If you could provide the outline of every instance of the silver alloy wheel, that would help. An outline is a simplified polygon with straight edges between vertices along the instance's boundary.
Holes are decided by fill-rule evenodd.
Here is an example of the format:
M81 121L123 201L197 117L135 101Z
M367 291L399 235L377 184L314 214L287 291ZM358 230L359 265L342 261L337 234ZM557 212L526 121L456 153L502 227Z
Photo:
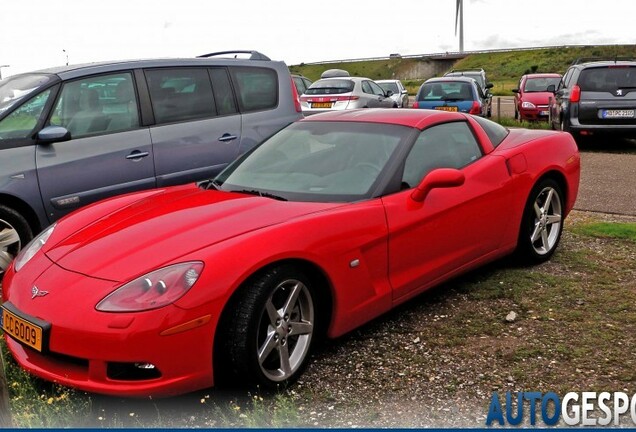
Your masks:
M544 255L549 253L555 246L559 238L561 227L562 215L561 200L557 190L549 186L546 187L538 194L533 206L534 210L534 228L531 234L530 239L534 251L539 255Z
M295 279L289 279L278 284L265 304L257 331L257 348L258 362L263 373L270 381L281 382L289 378L299 369L308 353L314 329L314 304L309 290L305 284Z
M21 241L18 232L14 227L4 220L0 219L0 275L2 275L8 267L21 247Z

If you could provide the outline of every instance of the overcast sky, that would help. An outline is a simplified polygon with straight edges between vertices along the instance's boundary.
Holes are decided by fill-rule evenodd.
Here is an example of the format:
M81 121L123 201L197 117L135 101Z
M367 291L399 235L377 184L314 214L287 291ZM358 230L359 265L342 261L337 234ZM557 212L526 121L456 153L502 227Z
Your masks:
M410 54L426 54L458 50L459 41L455 33L455 0L391 0L378 7L378 2L346 0L301 1L297 0L182 0L167 2L143 0L73 0L0 0L0 66L3 77L31 70L65 64L67 60L72 64L106 60L167 57L190 57L209 52L233 49L255 49L276 60L283 60L289 65L318 61L387 56L391 53ZM611 44L636 44L634 20L636 4L635 0L536 0L525 2L514 0L464 0L465 51L473 50L560 45Z

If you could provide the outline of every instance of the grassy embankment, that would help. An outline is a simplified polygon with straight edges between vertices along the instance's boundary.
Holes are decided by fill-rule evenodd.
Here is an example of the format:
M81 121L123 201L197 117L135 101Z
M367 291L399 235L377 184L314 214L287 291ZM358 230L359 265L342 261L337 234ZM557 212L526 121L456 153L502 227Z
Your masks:
M483 68L487 73L488 78L494 84L493 95L512 96L511 89L515 88L520 77L525 73L538 72L551 72L564 73L569 65L577 58L600 57L608 58L623 57L629 57L636 58L636 45L610 45L606 46L580 46L553 48L541 48L533 50L472 54L456 62L453 68L462 69ZM332 68L346 69L354 76L364 76L374 79L385 79L394 76L400 78L400 70L407 70L411 64L422 60L410 58L398 58L372 61L348 62L338 62L326 64L305 64L289 66L292 72L301 74L313 80L318 79L323 71ZM410 94L414 95L424 79L403 81Z

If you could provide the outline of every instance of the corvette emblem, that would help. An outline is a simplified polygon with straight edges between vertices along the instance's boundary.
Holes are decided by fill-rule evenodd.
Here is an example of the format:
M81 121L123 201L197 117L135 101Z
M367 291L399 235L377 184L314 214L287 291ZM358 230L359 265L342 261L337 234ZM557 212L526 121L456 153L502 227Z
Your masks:
M47 291L39 290L37 286L34 285L31 290L32 294L32 299L36 298L37 297L41 297L46 296L49 292Z

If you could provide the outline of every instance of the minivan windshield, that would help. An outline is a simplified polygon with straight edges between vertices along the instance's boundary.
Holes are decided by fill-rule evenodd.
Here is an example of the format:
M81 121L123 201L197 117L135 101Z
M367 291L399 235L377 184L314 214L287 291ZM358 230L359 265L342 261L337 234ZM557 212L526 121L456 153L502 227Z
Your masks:
M22 74L0 80L0 115L9 109L19 101L22 100L36 90L44 86L52 81L53 77L52 75L40 74Z

